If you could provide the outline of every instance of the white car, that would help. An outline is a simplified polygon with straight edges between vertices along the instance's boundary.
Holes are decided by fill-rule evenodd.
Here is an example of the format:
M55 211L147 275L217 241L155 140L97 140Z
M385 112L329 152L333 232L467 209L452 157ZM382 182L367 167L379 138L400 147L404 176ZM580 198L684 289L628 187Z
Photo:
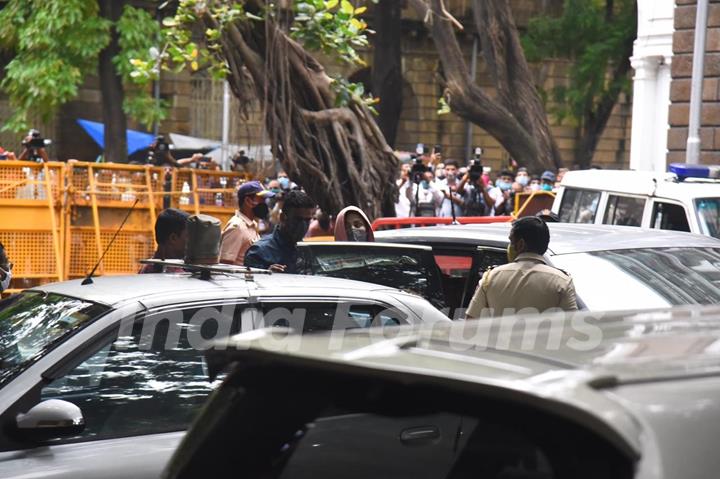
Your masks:
M217 383L209 382L202 354L208 341L270 325L287 326L303 332L393 324L417 324L421 322L450 321L422 298L382 286L339 279L279 274L214 275L206 280L186 273L101 277L88 286L75 281L45 285L0 301L0 476L4 479L35 477L65 479L157 478L193 417Z
M572 171L566 173L557 192L552 209L560 218L560 222L617 225L692 232L720 238L720 180L715 179L717 170L712 167L672 164L668 173L616 170L594 170Z

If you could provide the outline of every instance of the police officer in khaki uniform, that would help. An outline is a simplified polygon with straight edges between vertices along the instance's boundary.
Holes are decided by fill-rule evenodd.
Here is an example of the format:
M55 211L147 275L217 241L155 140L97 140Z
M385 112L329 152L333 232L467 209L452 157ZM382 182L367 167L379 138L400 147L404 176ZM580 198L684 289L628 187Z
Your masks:
M564 272L546 264L543 255L549 247L549 230L544 221L536 217L525 217L514 221L509 237L508 256L509 263L485 272L479 284L466 312L467 319L494 316L507 316L528 308L541 312L554 308L568 311L577 310L574 285L572 279Z

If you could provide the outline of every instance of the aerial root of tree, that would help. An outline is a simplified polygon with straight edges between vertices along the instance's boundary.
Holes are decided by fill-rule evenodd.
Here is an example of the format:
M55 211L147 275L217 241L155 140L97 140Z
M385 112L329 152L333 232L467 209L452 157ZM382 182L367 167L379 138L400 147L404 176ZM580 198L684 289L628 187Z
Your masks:
M293 40L272 20L235 23L222 31L223 57L227 60L230 70L228 81L235 95L241 98L248 98L250 92L262 102L265 119L266 134L274 155L291 178L302 186L316 200L324 211L334 214L349 204L359 206L372 218L383 216L394 216L394 205L397 198L397 189L392 179L398 170L398 161L377 126L369 109L360 101L352 101L344 106L335 106L335 96L331 79L320 64L299 44ZM218 28L212 17L205 15L203 20L207 28Z

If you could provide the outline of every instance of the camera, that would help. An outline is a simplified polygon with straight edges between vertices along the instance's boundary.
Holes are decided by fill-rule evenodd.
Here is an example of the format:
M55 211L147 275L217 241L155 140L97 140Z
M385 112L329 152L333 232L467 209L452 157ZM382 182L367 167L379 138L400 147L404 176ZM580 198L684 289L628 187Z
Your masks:
M481 160L482 152L482 148L478 147L475 150L475 157L470 161L469 168L469 173L470 179L473 183L478 181L481 177L483 172L483 168Z
M34 129L29 131L27 136L31 139L27 139L22 142L22 147L29 149L35 149L44 148L53 142L49 139L42 138L42 137L39 131Z
M423 174L430 170L423 164L422 158L413 155L412 159L412 163L410 172L410 176L414 184L419 184L423 179Z
M169 145L165 139L164 135L158 135L152 145L152 146L148 152L147 163L150 164L154 164L158 166L162 165L165 162L167 154L169 153Z
M442 145L438 144L437 143L434 147L434 153L439 154L443 153L442 152Z

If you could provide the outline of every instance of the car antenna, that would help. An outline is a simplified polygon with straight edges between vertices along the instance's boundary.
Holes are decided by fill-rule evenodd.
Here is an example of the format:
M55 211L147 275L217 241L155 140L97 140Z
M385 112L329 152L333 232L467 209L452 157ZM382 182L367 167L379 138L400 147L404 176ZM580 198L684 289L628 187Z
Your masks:
M102 262L106 254L109 250L118 235L124 226L130 215L139 201L138 197L128 211L126 216L122 222L112 238L106 247L103 253L91 271L84 279L80 285L86 285L94 283L92 278L101 262Z

